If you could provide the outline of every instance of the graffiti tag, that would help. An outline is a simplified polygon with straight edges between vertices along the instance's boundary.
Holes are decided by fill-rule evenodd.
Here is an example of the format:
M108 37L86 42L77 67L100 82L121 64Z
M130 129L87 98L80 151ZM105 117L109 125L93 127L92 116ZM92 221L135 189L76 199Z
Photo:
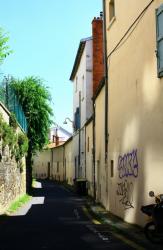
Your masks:
M130 153L124 154L123 156L119 156L118 159L118 166L119 178L121 179L125 177L132 176L136 178L137 176L138 178L138 166L139 168L138 163L137 154L137 150L134 150Z
M133 201L133 184L132 182L128 182L127 180L124 181L120 183L117 183L117 194L120 198L119 202L124 206L124 209L134 208L133 203L132 205Z

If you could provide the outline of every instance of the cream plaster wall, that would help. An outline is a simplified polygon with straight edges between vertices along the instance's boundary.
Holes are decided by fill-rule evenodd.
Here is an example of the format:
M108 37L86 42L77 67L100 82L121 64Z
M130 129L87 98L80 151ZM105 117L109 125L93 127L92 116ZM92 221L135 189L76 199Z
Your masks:
M108 181L107 176L107 167L105 164L105 87L103 87L96 99L95 102L95 158L96 178L96 199L104 205L106 206L107 191L106 186L106 182Z
M93 198L93 185L94 181L93 176L93 121L92 121L87 125L86 126L86 178L88 182L88 194L92 196Z
M107 206L110 211L121 217L125 220L132 223L143 224L145 217L140 211L141 205L154 202L148 197L148 193L151 189L157 193L162 193L163 187L162 177L163 175L163 116L163 78L157 78L157 60L155 52L156 48L156 31L155 10L163 2L160 0L155 0L147 10L139 22L124 40L121 46L108 58L109 73L109 105L108 103L109 113L109 169L111 168L110 163L112 159L114 162L114 177L109 176L109 181L108 188L109 192ZM106 9L107 15L107 54L109 54L132 23L150 1L146 0L131 1L127 0L123 1L119 0L115 0L115 20L109 26L108 17L108 0Z
M34 177L43 179L48 178L50 173L48 169L48 164L51 164L51 150L49 149L47 149L40 152L36 152L38 153L34 156L33 165L33 175Z
M64 162L64 150L63 146L59 146L52 149L52 160L51 171L51 175L52 179L56 180L57 181L64 181L65 179L65 174L63 160Z
M75 178L80 177L82 175L82 171L79 166L78 162L79 154L79 131L77 132L75 132L73 136L72 146L73 150L72 157L73 167L74 165Z
M66 180L68 184L73 185L73 179L75 178L75 174L72 155L72 140L69 141L64 144L64 166L66 178Z

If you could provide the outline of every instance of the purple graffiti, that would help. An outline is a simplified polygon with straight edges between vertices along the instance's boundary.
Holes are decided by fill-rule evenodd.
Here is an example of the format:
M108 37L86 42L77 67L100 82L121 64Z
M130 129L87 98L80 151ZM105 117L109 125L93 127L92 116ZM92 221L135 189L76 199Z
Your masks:
M117 196L121 197L120 198L119 202L124 206L124 209L134 208L133 203L132 205L133 201L133 184L132 182L128 182L127 180L124 181L120 183L117 183Z
M119 156L118 161L118 166L119 178L122 179L122 178L132 176L136 178L137 176L138 178L138 166L139 168L138 163L137 154L137 150L134 150L130 153L124 154L124 156Z

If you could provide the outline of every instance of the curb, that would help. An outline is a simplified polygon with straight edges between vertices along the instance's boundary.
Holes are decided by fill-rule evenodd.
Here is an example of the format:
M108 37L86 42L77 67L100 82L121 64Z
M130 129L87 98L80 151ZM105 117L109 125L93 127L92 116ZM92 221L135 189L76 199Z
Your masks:
M93 222L94 220L100 222L97 224L109 225L111 230L115 236L129 245L136 249L142 250L146 249L157 250L161 250L163 246L159 245L155 245L148 241L145 237L143 232L143 228L140 228L136 226L132 225L126 223L126 229L124 226L125 224L125 222L121 221L116 225L115 221L113 219L107 218L102 214L99 213L101 212L96 212L95 209L92 208L90 204L86 203L85 208L86 206L86 209L89 214L91 221ZM137 236L137 232L141 234ZM121 225L122 222L124 225Z

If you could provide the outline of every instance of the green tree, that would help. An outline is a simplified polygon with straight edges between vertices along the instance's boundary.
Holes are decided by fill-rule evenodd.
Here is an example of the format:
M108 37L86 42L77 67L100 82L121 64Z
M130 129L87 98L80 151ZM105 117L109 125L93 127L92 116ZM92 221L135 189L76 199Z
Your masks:
M9 40L9 37L4 33L2 28L0 28L0 65L6 57L12 52L9 48L9 46L7 44Z
M37 150L41 150L48 141L48 134L51 123L52 111L50 104L51 97L47 87L44 86L43 82L40 78L31 76L26 78L22 80L14 79L14 78L10 80L10 83L14 89L18 97L20 104L21 104L28 122L28 129L27 134L29 142L28 151L26 159L27 171L27 191L29 192L31 188L32 182L32 158L34 154Z

